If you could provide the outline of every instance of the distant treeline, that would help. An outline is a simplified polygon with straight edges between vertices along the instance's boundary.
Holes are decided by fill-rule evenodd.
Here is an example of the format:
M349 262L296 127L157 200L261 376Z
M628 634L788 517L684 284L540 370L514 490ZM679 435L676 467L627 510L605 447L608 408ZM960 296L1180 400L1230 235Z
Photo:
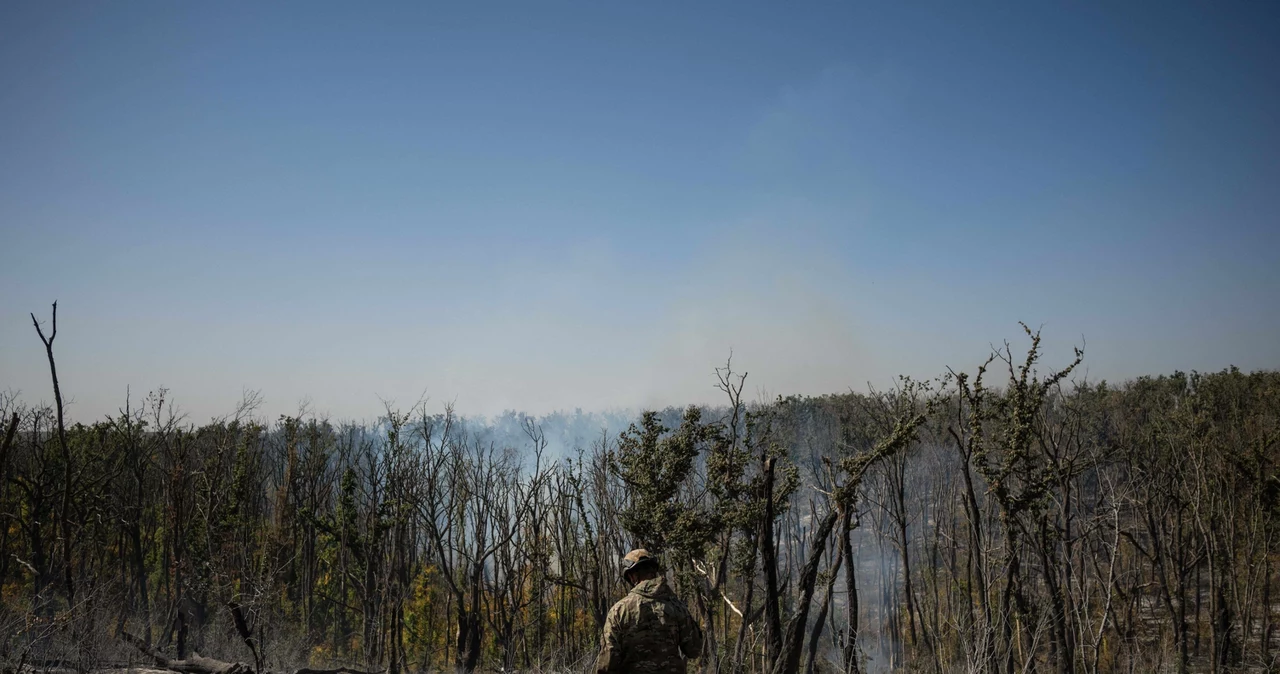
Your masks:
M1280 372L1177 373L1114 385L1076 380L1074 366L1038 372L1039 336L1028 331L1028 346L1000 349L981 369L879 391L746 403L743 375L718 369L724 406L643 414L627 431L555 428L557 450L539 420L514 414L497 426L461 420L448 409L391 409L376 424L342 425L311 417L254 418L251 406L201 427L182 422L163 392L127 404L120 414L88 425L62 419L60 404L34 408L11 396L0 400L0 588L0 659L6 666L85 670L147 659L144 651L245 662L257 672L340 665L395 673L449 670L585 670L593 663L604 613L624 592L618 560L633 545L655 550L706 632L705 655L690 668L717 672L874 671L953 672L1272 671L1275 667L1280 536Z

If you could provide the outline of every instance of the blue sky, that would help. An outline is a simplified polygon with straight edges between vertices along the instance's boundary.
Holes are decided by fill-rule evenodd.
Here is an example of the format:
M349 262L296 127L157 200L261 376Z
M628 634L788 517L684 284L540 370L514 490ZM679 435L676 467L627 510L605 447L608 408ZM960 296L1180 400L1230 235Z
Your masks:
M78 420L110 413L133 395L164 385L196 422L231 411L244 390L261 390L268 415L310 407L338 417L371 418L387 399L406 406L424 395L471 413L636 407L714 400L712 370L732 350L755 395L831 392L973 366L993 342L1019 337L1018 320L1044 327L1051 365L1083 341L1091 378L1121 379L1150 372L1280 367L1280 11L1274 3L697 3L539 3L2 3L0 11L0 386L32 402L51 399L43 353L27 315L58 299L60 372Z

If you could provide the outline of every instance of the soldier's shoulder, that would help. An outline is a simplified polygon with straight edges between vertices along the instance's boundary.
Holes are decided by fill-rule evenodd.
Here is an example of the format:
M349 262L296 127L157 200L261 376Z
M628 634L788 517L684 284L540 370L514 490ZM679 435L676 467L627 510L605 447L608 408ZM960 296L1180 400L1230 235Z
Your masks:
M611 608L609 612L610 617L621 618L630 612L634 612L640 604L643 598L633 593L629 593L617 601Z
M663 601L668 605L672 606L685 613L690 613L687 603L681 598L673 594L667 597L663 597Z

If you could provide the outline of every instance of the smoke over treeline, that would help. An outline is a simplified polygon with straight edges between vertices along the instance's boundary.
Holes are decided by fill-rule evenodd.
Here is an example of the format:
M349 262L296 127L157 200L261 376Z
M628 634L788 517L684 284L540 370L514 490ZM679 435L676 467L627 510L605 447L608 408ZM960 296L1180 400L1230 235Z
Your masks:
M717 371L724 404L627 417L581 414L463 419L446 407L389 408L375 424L338 423L312 416L254 417L252 401L224 418L198 426L182 420L163 391L127 403L111 418L80 423L62 418L60 392L47 408L4 396L0 459L0 658L8 669L80 671L132 663L190 672L238 661L257 672L340 666L395 674L453 669L586 671L592 664L606 610L624 593L618 559L634 545L655 551L707 634L700 672L882 671L977 672L1232 671L1275 667L1277 553L1280 549L1280 372L1175 373L1112 384L1082 380L1076 368L1038 369L1039 335L1028 331L1025 347L1001 347L982 368L879 391L746 402L743 376L728 366Z

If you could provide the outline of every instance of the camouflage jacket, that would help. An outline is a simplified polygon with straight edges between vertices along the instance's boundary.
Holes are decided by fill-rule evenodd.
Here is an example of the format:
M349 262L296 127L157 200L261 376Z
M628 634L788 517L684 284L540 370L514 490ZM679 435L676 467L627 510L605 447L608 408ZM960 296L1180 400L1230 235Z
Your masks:
M686 674L686 660L698 657L701 653L703 636L701 629L684 604L673 592L663 576L641 582L611 608L606 619L601 650L596 667L597 674L643 673L648 674Z

